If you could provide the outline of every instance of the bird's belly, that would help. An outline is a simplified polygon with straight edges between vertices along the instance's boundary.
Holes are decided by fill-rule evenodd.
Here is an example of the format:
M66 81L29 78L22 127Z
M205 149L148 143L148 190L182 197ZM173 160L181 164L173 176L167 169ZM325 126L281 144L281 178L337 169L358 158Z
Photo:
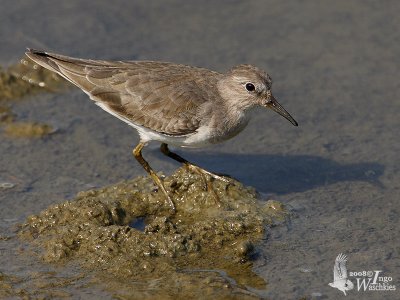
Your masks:
M248 118L243 118L233 126L229 127L223 127L217 128L210 126L201 126L196 132L189 134L181 136L175 136L163 134L147 128L131 123L130 125L137 129L139 133L142 142L157 141L175 146L193 148L203 147L222 142L231 138L235 136L239 133L245 128L248 123Z
M171 145L182 147L191 147L195 148L200 147L204 147L211 144L210 139L210 131L206 128L200 128L194 133L181 136L177 136L169 135L157 132L139 125L133 124L131 123L130 125L135 128L138 132L140 136L140 140L145 143L149 141L157 141Z

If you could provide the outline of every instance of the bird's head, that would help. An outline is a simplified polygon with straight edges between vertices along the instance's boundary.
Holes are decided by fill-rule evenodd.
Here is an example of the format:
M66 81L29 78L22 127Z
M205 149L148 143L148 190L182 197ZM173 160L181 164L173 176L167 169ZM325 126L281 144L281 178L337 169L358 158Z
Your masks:
M273 110L291 122L294 126L298 126L298 124L294 119L277 101L271 93L272 80L270 76L264 71L252 65L238 65L227 72L218 84L218 88L223 98L232 102L233 101L235 106L243 110L256 106L262 106Z

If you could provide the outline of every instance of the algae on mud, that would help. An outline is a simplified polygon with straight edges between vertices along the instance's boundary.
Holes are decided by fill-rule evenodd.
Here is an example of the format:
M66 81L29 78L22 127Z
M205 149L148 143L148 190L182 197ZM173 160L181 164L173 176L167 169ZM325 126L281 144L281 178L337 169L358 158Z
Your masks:
M13 122L15 123L7 124L6 126L4 130L4 131L8 136L25 138L34 137L42 137L50 134L55 132L55 130L51 125L38 123L36 122Z
M44 91L49 92L56 92L69 85L67 81L62 79L59 75L49 71L26 58L22 58L19 63L11 66L4 71L0 67L0 100L9 100L18 99Z
M277 220L282 221L287 215L285 208L277 201L260 201L255 190L233 180L229 183L216 180L210 182L214 193L209 192L204 186L203 177L182 167L170 176L164 178L165 186L174 200L177 210L176 215L171 215L165 204L164 194L155 191L152 179L148 177L140 177L96 190L80 192L75 199L52 206L38 215L30 217L21 227L19 234L21 238L31 241L34 245L43 250L42 257L46 262L65 262L76 259L84 265L84 270L95 271L101 278L108 277L106 281L110 290L119 290L118 286L124 284L124 280L139 282L150 282L158 277L158 293L168 292L174 294L173 289L179 283L194 282L197 290L201 284L211 289L211 293L223 285L231 292L238 289L245 291L245 287L265 288L266 282L251 271L251 260L254 253L254 246L264 235L266 226ZM143 226L136 226L143 221Z
M35 122L18 122L16 114L12 110L12 102L19 99L42 92L55 92L60 91L69 85L69 83L56 74L51 72L27 59L23 58L20 63L11 66L4 72L0 67L0 125L5 125L4 131L9 137L36 138L42 137L54 132L54 130L51 125Z
M4 123L4 124L13 122L15 118L15 114L12 112L10 107L8 106L6 106L0 105L0 124Z

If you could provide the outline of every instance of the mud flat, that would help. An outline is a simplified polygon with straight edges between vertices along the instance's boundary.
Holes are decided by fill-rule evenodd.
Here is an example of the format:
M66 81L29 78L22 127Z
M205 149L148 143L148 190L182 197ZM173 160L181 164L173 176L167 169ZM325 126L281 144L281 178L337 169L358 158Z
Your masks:
M20 238L30 243L45 262L53 263L80 262L83 272L95 272L95 278L105 284L110 291L123 290L125 296L138 296L142 290L148 295L154 296L184 294L190 296L221 294L253 297L252 289L264 289L266 285L265 281L252 272L252 260L257 254L257 242L265 237L265 231L268 226L285 219L287 212L281 203L272 200L261 201L255 190L232 179L230 183L206 180L198 174L189 172L183 166L170 176L163 179L176 205L177 210L176 214L172 214L166 205L163 194L155 191L152 180L147 177L140 177L103 188L81 192L72 200L59 204L53 205L38 215L30 216L20 229L19 234Z
M69 83L53 72L51 72L33 62L29 59L24 57L20 59L20 62L13 65L4 70L0 66L0 100L12 100L21 98L45 91L50 92L56 92L67 86L70 86Z
M30 59L22 58L19 63L15 64L4 70L0 66L0 124L7 136L19 138L39 138L55 132L57 130L50 125L34 121L27 121L23 122L19 121L16 113L12 111L13 104L21 99L26 99L30 96L40 93L47 92L60 92L69 86L69 83L57 75L32 62Z

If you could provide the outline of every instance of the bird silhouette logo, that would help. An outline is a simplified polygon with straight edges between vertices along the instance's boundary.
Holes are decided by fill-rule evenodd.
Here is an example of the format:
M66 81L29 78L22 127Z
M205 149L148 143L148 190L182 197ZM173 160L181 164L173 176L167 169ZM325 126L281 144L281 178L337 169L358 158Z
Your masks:
M329 283L329 286L336 288L343 292L345 296L346 295L346 291L352 290L354 288L354 284L348 279L347 268L346 269L347 256L341 253L336 257L334 267L334 281L331 283Z

